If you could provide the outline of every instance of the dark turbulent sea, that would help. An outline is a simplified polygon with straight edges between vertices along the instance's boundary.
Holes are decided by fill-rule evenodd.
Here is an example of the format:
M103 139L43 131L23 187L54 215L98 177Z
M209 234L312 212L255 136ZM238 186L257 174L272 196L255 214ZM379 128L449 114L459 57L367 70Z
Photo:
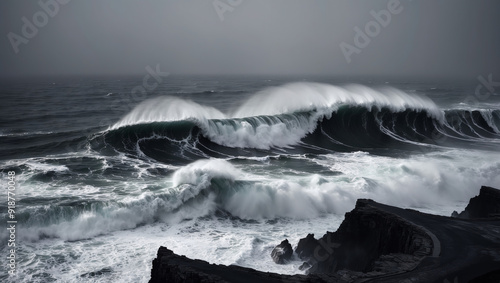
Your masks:
M7 184L7 172L13 170L17 176L16 201L18 278L9 278L4 268L0 269L0 282L147 282L152 261L159 246L164 245L180 254L214 263L235 264L273 272L296 273L301 262L297 260L285 265L275 265L270 258L271 249L286 237L294 244L311 231L318 236L337 227L358 198L370 198L385 203L445 215L463 209L468 199L477 193L481 185L500 186L500 95L474 97L476 84L440 83L358 81L290 78L171 77L142 93L130 91L143 83L141 78L108 78L15 79L1 82L2 109L0 113L0 164L2 183ZM1 219L7 219L7 194L5 189L0 196ZM8 230L1 229L0 241L7 244ZM2 255L8 255L7 245L2 243Z

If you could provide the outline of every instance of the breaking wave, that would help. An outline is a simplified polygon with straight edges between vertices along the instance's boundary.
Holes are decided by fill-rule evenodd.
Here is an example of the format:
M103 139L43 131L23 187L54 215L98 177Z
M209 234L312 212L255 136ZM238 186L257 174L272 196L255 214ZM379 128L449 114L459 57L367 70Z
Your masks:
M455 109L443 110L427 97L408 94L393 88L374 89L359 85L343 87L312 83L293 83L281 87L268 89L254 95L234 111L226 114L214 108L173 97L162 97L146 101L138 106L122 119L102 134L100 145L110 146L115 149L145 156L164 162L179 162L211 157L265 155L279 151L294 153L341 152L362 150L367 151L385 148L407 148L413 146L441 145L467 146L469 142L497 142L500 135L500 110L465 110Z

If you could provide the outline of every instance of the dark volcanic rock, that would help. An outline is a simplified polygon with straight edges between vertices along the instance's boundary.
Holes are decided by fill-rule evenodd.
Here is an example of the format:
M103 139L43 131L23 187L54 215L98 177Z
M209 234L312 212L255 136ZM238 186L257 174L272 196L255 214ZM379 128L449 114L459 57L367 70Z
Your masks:
M500 217L500 190L482 185L479 195L470 199L469 203L463 212L459 214L452 214L453 217L466 218L481 218Z
M300 259L308 259L312 257L313 257L314 250L319 246L319 241L314 238L314 234L309 234L304 238L300 239L295 251Z
M229 266L210 264L206 261L190 259L184 256L175 255L171 250L161 246L158 251L157 256L153 261L150 283L162 283L166 282L173 283L223 283L232 282L251 283L255 282L270 283L287 282L296 283L309 282L307 283L343 282L336 279L334 275L307 275L283 275L257 271L253 269L236 266Z
M401 267L390 263L383 263L380 255L399 254L405 254L410 256L405 260L412 267L417 264L420 258L431 254L433 246L431 238L425 231L402 218L369 205L374 201L368 200L358 200L355 209L345 214L345 219L335 233L328 232L313 245L312 239L306 240L311 248L303 250L303 254L312 255L308 260L314 264L308 272L315 273L333 273L339 270L346 269L353 271L363 272L374 271L374 263L378 260L379 270L390 271L388 266ZM393 261L394 257L386 260Z
M500 281L500 269L493 271L478 277L473 279L474 280L469 281L469 283L499 283Z
M299 266L299 270L303 271L308 269L312 266L307 262L304 262L303 264Z
M286 238L285 240L281 242L278 246L275 247L271 253L271 256L274 262L278 264L283 264L290 260L293 254L293 250L291 245Z

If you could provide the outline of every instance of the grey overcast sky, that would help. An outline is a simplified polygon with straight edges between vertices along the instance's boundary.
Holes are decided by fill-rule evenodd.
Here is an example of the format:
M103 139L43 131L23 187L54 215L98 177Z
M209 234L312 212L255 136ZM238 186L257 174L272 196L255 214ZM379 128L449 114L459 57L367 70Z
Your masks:
M402 0L388 23L373 25L374 16L370 13L388 9L394 0L361 1L357 0L330 1L280 0L42 0L0 0L0 25L1 33L0 48L1 76L19 75L96 74L143 74L145 66L160 64L162 71L173 73L212 74L319 74L343 76L408 76L473 77L489 74L500 75L500 0ZM355 43L355 26L364 31L368 24L372 34L366 47ZM340 46L344 42L357 50L349 56L349 64ZM46 3L53 16L45 17L41 3ZM35 25L36 32L29 28L31 24ZM25 24L23 16L31 23Z

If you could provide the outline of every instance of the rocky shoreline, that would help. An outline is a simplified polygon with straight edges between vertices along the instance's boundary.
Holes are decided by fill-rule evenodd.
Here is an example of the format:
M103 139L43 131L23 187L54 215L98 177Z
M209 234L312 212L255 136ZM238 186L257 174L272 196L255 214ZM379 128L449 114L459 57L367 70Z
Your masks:
M249 268L211 264L201 260L194 260L178 255L164 247L160 247L152 268L150 282L326 282L500 282L500 190L482 186L479 195L471 199L463 213L454 212L453 217L438 216L381 204L369 199L359 199L354 209L346 214L344 220L336 232L328 232L318 239L311 234L300 240L294 250L288 240L284 240L272 251L271 255L277 264L287 263L294 251L304 263L296 273L304 272L308 275L284 275L257 271Z

